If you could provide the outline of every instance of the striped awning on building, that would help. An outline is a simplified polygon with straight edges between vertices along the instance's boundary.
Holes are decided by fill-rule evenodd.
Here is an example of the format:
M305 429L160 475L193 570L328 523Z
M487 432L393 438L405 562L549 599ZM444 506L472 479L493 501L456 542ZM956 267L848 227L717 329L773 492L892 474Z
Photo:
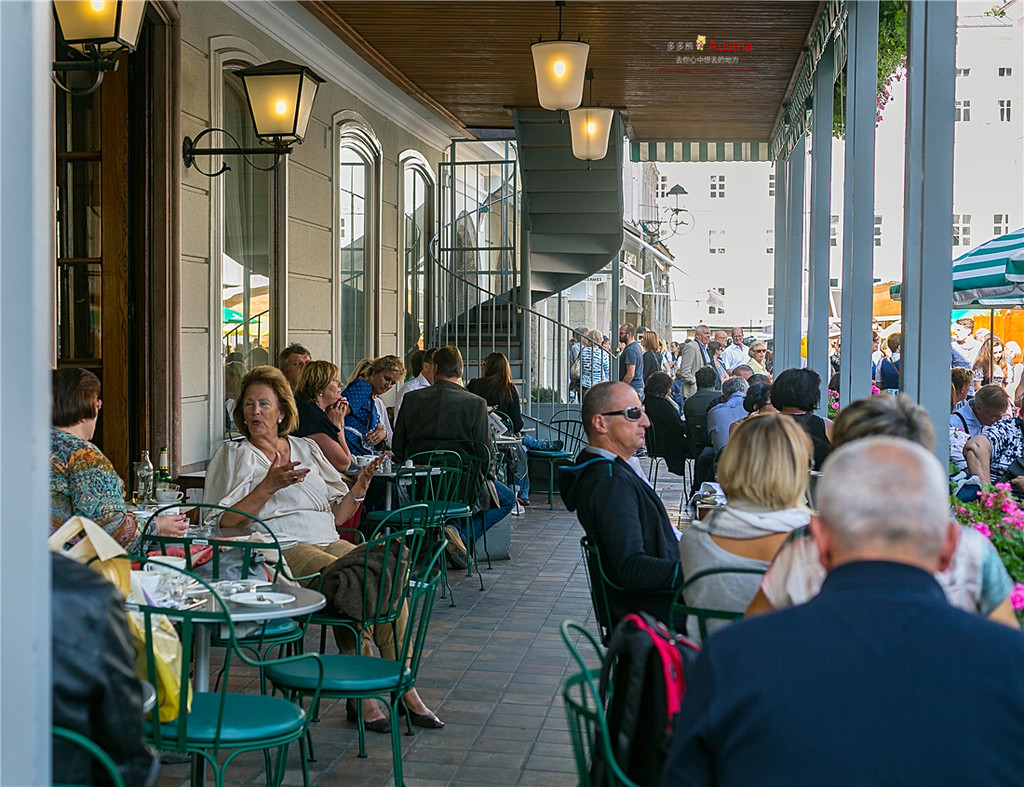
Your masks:
M632 162L708 162L731 161L769 161L769 142L661 141L635 141L630 143L630 156Z

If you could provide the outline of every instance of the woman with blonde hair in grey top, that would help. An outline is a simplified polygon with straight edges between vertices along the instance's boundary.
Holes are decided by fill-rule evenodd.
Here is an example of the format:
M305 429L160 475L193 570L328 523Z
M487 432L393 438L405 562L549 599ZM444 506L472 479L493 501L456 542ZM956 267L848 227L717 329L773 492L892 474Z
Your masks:
M695 521L681 538L680 553L684 576L689 577L707 569L729 567L766 569L776 551L791 531L810 522L810 511L803 503L813 451L810 438L794 419L776 414L766 414L742 422L731 436L721 455L717 470L718 480L729 501L725 506L714 510L703 520ZM760 575L751 573L712 575L697 581L683 592L687 605L709 609L742 613L758 591ZM709 631L724 624L723 620L708 620ZM698 633L692 620L688 625L690 637Z

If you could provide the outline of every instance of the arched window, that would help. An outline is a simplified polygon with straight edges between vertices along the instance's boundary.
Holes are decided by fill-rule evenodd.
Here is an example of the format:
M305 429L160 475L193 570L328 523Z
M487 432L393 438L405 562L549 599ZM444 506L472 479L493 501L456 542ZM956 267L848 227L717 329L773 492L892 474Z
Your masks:
M351 371L359 360L377 353L379 337L379 260L380 148L372 134L364 125L356 121L346 120L336 124L338 132L338 170L336 228L339 279L338 299L340 331L338 338L339 360L343 375Z
M404 316L404 349L407 354L417 348L422 349L432 343L427 333L434 328L428 311L432 281L429 262L429 247L435 233L434 218L434 192L433 181L424 159L411 151L402 156L403 172L402 209L402 245L404 257L405 284L406 290Z

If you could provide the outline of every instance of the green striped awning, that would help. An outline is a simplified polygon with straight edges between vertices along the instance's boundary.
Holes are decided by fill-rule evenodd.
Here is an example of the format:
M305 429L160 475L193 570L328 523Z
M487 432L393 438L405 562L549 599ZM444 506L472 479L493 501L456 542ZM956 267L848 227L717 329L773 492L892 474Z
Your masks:
M1024 305L1024 228L996 237L953 261L953 306L958 306L982 305L991 307ZM901 285L895 285L890 288L890 294L893 299L900 300Z
M630 148L631 162L710 162L733 161L769 161L769 144L765 142L664 141L633 141Z

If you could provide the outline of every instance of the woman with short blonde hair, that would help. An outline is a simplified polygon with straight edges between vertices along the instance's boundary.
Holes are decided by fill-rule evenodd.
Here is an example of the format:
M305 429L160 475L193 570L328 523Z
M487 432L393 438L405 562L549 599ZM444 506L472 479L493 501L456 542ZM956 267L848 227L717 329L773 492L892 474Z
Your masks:
M769 413L742 422L732 434L720 457L717 474L728 501L725 506L715 509L704 519L695 521L681 538L680 551L683 573L687 578L711 568L767 569L770 561L790 532L809 523L810 512L803 502L813 455L812 441L799 423L787 416ZM690 586L684 593L685 602L690 606L730 612L743 612L757 593L760 577L757 573L723 573L708 576ZM725 622L710 620L707 627L712 630ZM696 626L690 626L689 636L697 635Z
M767 344L763 341L755 341L749 346L747 363L755 374L769 375L765 362L767 354Z

